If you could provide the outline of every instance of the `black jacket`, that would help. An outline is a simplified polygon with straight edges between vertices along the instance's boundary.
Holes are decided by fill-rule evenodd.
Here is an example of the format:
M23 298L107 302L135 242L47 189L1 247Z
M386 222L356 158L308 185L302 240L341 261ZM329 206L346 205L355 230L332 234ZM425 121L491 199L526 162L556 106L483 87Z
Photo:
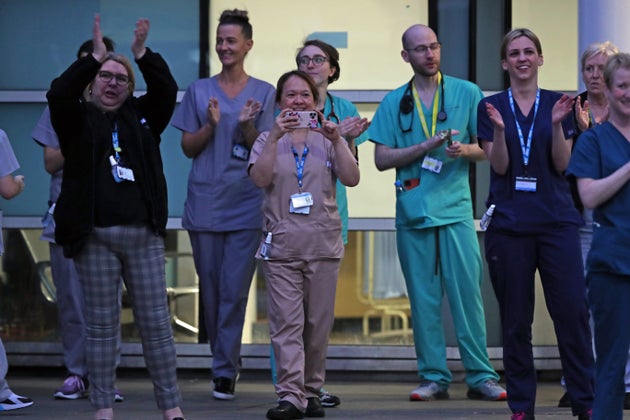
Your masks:
M47 94L53 126L59 138L61 151L65 159L61 192L55 210L56 242L63 246L66 257L72 257L79 252L85 240L94 228L96 170L111 146L112 126L108 116L93 104L82 100L84 88L94 79L102 64L89 55L76 61L59 77L53 81ZM137 98L130 96L116 112L118 130L128 141L126 150L131 160L135 162L134 173L147 207L150 227L157 234L164 236L168 210L166 182L159 147L162 133L170 121L176 103L177 85L166 63L161 56L147 48L143 57L136 62L146 82L147 94Z

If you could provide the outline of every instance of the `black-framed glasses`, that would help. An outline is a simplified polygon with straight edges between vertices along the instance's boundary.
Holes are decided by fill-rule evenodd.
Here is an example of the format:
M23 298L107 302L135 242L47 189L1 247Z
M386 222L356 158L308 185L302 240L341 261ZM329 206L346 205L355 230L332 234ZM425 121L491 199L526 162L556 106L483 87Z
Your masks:
M406 51L410 52L412 51L419 54L425 54L428 52L427 51L431 50L431 52L436 52L441 48L441 44L439 42L435 42L428 45L426 45L420 44L413 48L405 48Z
M116 74L106 71L99 71L97 75L100 80L106 83L110 83L112 79L115 79L117 86L126 86L130 80L128 76L123 74Z
M328 58L324 56L320 55L316 55L312 57L304 56L298 57L297 61L299 65L304 66L308 66L310 62L312 62L314 66L320 66L324 63L328 61Z

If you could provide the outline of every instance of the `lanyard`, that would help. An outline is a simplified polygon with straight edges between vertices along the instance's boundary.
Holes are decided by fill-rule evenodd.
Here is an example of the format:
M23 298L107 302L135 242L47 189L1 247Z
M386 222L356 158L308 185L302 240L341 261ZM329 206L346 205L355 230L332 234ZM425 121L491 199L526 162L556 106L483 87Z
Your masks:
M418 93L416 88L415 83L412 83L413 87L413 95L415 103L426 139L428 139L435 135L436 126L438 114L439 93L439 89L437 87L434 97L433 101L432 120L432 130L430 135L429 132L423 110L423 108L420 102ZM438 87L440 86L442 74L438 71Z
M119 154L122 150L119 145L118 134L117 128L117 124L115 122L114 127L114 129L112 133L112 142L115 154L115 158L118 163L120 159L120 158Z
M537 91L534 108L534 114L526 142L524 140L523 133L520 125L516 116L513 97L511 88L508 88L508 93L510 106L515 120L523 157L523 162L525 167L529 166L528 165L531 147L532 138L534 125L539 105L540 95L540 88Z
M304 150L300 159L296 150L293 145L291 146L292 152L294 156L296 163L296 169L297 175L298 185L300 192L302 189L303 183L302 183L304 171L304 166L307 155L309 150L307 146L304 147Z
M593 127L593 126L597 125L595 117L593 112L590 108L589 110L589 127Z

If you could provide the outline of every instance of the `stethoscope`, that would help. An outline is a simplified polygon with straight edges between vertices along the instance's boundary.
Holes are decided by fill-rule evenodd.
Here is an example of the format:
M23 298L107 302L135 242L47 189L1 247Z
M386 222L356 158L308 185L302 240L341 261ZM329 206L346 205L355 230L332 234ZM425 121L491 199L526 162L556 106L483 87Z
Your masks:
M331 110L326 117L327 120L332 121L337 124L341 123L339 118L335 112L335 107L334 102L332 96L329 92L326 92L327 98L329 99L331 107Z
M400 101L398 119L399 127L404 134L412 130L413 120L412 116L409 120L408 128L404 129L402 121L402 115L410 114L414 108L414 101L412 93L412 85L414 78L412 78L408 83L404 93ZM444 81L444 77L441 77L440 84L441 99L440 111L438 112L437 119L441 122L447 121L447 114L445 110Z

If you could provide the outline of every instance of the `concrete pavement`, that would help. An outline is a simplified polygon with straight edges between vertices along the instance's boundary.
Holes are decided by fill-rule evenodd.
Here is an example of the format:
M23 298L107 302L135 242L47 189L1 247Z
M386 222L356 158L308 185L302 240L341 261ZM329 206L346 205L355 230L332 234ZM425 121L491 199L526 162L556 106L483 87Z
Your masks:
M509 419L510 413L505 402L472 401L466 398L466 385L459 381L450 387L450 400L427 402L410 402L407 395L417 385L406 376L399 382L374 377L367 373L349 376L339 371L329 376L326 388L341 398L342 403L338 407L326 409L326 419L420 419L458 420L463 419L504 420ZM265 419L266 410L276 405L276 398L268 374L258 371L244 371L237 385L235 401L217 401L211 397L210 376L208 370L179 370L179 383L184 401L182 407L188 420L211 419L215 420L250 419ZM17 368L10 370L7 379L14 392L31 397L36 401L33 406L24 409L0 413L0 419L92 419L92 410L87 400L64 401L53 399L52 395L55 388L61 385L64 371L56 369ZM156 407L150 380L144 369L119 369L117 385L124 394L125 402L115 404L115 419L122 420L161 420L161 414ZM555 379L539 383L536 416L537 420L553 420L572 419L570 409L555 407L563 391ZM626 412L624 419L630 419L630 412Z

